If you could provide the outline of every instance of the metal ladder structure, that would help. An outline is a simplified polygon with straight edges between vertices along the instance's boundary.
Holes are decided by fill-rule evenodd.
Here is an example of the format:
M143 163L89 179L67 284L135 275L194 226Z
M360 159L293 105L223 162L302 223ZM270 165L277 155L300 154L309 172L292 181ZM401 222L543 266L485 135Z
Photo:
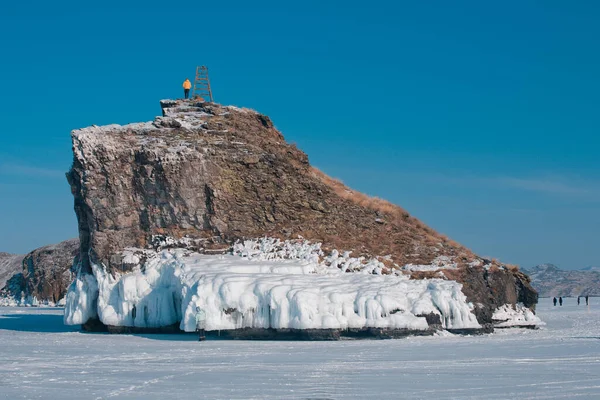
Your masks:
M214 102L211 89L208 73L208 68L205 66L198 66L196 69L196 74L193 89L192 95L192 99L201 99L207 101Z

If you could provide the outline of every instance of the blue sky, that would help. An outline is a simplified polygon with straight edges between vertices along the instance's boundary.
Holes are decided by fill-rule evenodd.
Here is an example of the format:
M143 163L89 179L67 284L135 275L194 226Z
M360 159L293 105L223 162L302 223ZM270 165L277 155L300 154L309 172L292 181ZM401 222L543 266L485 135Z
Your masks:
M600 54L596 49L600 31L600 4L592 1L511 1L494 4L479 1L263 2L115 2L25 1L2 4L0 32L3 42L0 66L0 251L23 252L78 235L70 191L64 175L71 163L70 130L88 125L148 121L160 113L158 99L181 96L182 79L192 78L196 65L208 64L216 102L250 107L270 116L289 141L294 142L309 155L312 164L354 188L397 203L433 227L483 255L528 267L547 261L570 269L600 264L597 250L600 227L600 77Z

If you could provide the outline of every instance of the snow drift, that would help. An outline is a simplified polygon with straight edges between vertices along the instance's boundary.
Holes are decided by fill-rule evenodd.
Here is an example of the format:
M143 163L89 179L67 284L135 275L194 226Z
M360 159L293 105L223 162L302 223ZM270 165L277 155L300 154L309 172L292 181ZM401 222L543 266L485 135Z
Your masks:
M382 328L424 330L429 328L425 315L434 314L440 316L441 326L448 329L481 328L458 282L439 279L411 280L400 273L383 275L384 265L376 260L365 260L335 251L320 260L320 244L282 242L272 239L237 244L230 255L206 255L178 249L156 251L128 248L124 254L127 263L136 265L130 273L111 275L103 265L92 264L93 275L80 273L69 289L65 311L65 324L84 324L88 319L97 317L104 325L154 328L179 324L180 330L195 331L195 308L200 307L207 311L206 330L219 330L246 328L315 329Z
M497 309L494 313L492 318L495 323L494 326L499 328L520 327L536 327L546 324L530 310L521 304L517 304L513 306L506 304Z

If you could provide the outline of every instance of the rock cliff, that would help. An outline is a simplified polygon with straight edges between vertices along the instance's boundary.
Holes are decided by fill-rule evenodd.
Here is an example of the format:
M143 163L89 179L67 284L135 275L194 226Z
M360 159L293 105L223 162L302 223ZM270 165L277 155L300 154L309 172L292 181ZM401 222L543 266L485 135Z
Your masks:
M26 295L35 297L39 300L46 300L57 303L64 298L68 287L74 277L72 270L74 260L79 254L79 239L71 239L60 243L39 248L27 254L23 260L23 269L24 291Z
M72 270L74 258L79 255L79 239L71 239L54 245L45 246L32 251L25 256L3 256L4 253L0 253L0 286L3 296L15 298L19 301L23 295L30 303L34 297L41 302L57 303L64 298L68 287L74 277Z
M464 293L475 306L474 313L481 324L491 324L493 311L504 304L521 303L534 309L537 298L527 276L519 271L479 257L464 247L431 229L399 207L354 191L310 166L307 155L287 142L268 117L252 110L209 103L165 100L161 102L163 115L151 122L126 125L93 126L72 132L74 160L68 178L73 193L80 234L80 274L92 274L92 265L103 265L113 276L130 271L136 266L124 254L125 248L185 247L201 253L227 252L237 240L265 237L285 239L303 238L313 243L320 242L324 251L350 251L354 257L379 260L384 265L383 274L401 272L415 279L430 278L452 279L462 283Z

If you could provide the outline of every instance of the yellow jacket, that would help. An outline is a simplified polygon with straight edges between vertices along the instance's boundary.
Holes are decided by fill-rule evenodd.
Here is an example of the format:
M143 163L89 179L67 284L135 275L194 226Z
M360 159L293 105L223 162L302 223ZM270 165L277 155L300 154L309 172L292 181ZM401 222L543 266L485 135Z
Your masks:
M192 85L191 84L190 80L188 79L186 79L183 84L183 88L186 89L190 89Z

